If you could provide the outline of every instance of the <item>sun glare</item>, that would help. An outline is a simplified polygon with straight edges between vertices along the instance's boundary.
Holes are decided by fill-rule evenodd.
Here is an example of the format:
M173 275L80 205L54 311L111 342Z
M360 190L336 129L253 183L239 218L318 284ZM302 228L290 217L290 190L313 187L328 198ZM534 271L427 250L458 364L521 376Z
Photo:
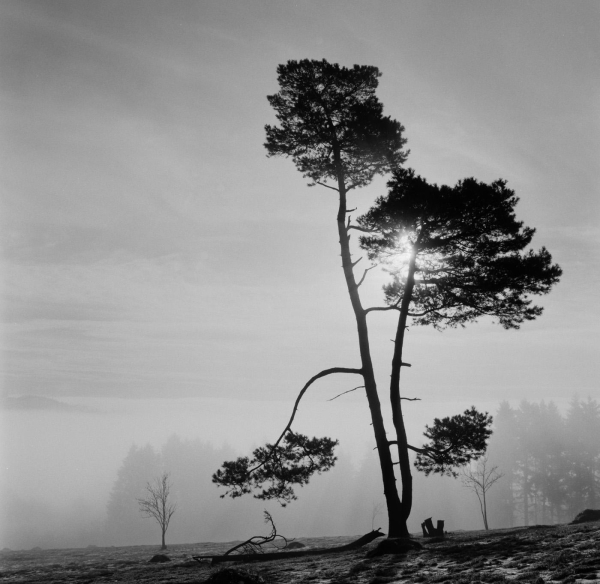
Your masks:
M389 254L386 260L386 264L389 271L404 278L408 275L409 264L414 251L414 245L409 234L403 234L397 238L397 242L393 250Z

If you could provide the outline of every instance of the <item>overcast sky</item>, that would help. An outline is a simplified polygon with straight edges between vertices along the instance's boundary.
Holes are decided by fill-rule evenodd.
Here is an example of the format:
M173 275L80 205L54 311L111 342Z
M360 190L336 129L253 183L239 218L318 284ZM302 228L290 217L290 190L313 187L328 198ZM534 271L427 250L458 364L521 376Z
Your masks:
M291 401L306 379L325 367L358 365L355 330L339 264L335 221L336 201L331 191L308 188L290 160L265 158L264 125L275 121L265 96L277 91L276 66L290 59L321 58L349 66L355 63L379 66L383 75L378 93L387 113L404 124L411 152L407 164L431 181L451 184L469 175L488 182L502 176L521 198L517 215L538 230L533 246L546 246L564 270L562 281L542 303L547 308L540 320L510 333L485 322L447 333L411 329L404 354L413 367L406 376L405 392L430 399L557 399L598 394L599 285L600 6L598 2L327 1L20 1L0 3L3 311L3 395L226 398ZM375 314L372 318L373 343L380 383L386 384L394 317ZM351 204L364 211L385 186L381 181L354 195ZM379 303L384 276L373 274L367 294L370 303ZM323 398L349 387L347 381L324 383Z

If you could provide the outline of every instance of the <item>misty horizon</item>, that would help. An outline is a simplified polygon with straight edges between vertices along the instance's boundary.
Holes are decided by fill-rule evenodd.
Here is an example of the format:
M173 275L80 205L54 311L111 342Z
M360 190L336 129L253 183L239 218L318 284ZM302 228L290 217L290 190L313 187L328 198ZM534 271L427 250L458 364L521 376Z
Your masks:
M153 522L140 518L134 496L130 503L132 537L124 540L106 532L107 507L119 470L131 449L149 447L158 453L170 440L177 439L187 443L201 443L213 453L223 452L207 467L187 468L198 476L198 485L209 498L206 502L199 496L197 537L190 538L189 526L180 536L177 513L173 519L169 540L174 544L207 541L236 541L264 531L262 509L270 509L281 532L293 537L310 536L359 535L370 530L372 510L382 503L370 430L367 420L357 437L356 426L349 432L342 423L329 434L340 439L340 463L299 491L299 499L284 509L273 503L219 499L220 490L210 483L210 477L223 459L245 454L259 444L275 438L255 428L265 425L265 420L255 420L256 427L238 433L236 441L224 429L220 434L213 428L204 430L201 408L192 409L203 400L159 400L171 406L153 417L147 414L156 411L156 406L135 400L96 399L48 400L63 407L34 410L1 409L2 428L12 437L4 442L3 459L9 467L16 465L11 481L3 480L5 515L10 510L27 510L28 519L0 533L0 548L17 549L127 545L154 545L157 541L157 529ZM447 530L482 529L476 498L462 487L460 480L446 477L427 477L415 472L419 495L411 522L412 532L419 533L421 521L427 516L445 519ZM343 489L350 511L333 520L314 510L325 493ZM367 494L363 506L355 507L358 495L357 474L365 464L369 465ZM428 417L427 407L409 426L412 440L418 442ZM313 421L310 409L321 409L323 402L308 403L305 421L312 421L302 431L318 431L322 421ZM461 409L461 405L440 404L440 413L451 414ZM213 528L207 532L201 509L210 509ZM44 448L35 447L37 440L30 434L33 427L44 437ZM379 511L375 527L385 528L385 515ZM563 415L568 409L572 396L558 407ZM498 516L492 515L492 526L501 527ZM252 436L250 448L247 443L240 435ZM150 471L141 484L154 479ZM281 416L289 404L280 403ZM238 520L241 511L244 518L242 530ZM500 403L489 410L495 416ZM354 409L345 404L346 416ZM84 410L83 404L90 401L95 403ZM174 493L179 486L174 475ZM37 482L36 477L45 477L44 483ZM237 421L243 426L241 410ZM229 409L229 404L221 404L222 408Z

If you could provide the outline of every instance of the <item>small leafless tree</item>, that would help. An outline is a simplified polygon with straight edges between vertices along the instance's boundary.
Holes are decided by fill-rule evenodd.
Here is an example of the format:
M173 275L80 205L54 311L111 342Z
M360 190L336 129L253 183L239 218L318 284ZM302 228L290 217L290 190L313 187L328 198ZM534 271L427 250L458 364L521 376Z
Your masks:
M161 530L161 550L166 550L165 537L169 524L171 518L175 512L176 508L176 504L169 501L170 490L169 473L165 472L160 476L156 478L154 482L146 485L147 496L144 498L137 499L140 511L145 518L154 518L160 526Z
M488 468L488 458L487 454L478 461L474 469L470 467L464 467L461 478L463 485L473 491L477 495L480 505L485 530L489 529L487 517L487 506L486 497L487 493L494 483L498 481L504 474L498 472L498 466Z

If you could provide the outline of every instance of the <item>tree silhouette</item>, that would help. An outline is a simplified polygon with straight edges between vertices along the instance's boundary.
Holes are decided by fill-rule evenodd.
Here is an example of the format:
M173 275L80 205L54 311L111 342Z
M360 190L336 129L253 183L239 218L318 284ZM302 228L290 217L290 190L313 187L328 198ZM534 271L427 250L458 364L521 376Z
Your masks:
M112 489L107 506L106 528L108 537L113 545L130 545L149 533L145 533L146 529L136 507L135 501L144 495L146 483L161 471L161 457L149 444L141 447L132 445L123 461Z
M498 470L498 466L489 467L487 454L481 458L476 464L475 469L468 466L463 469L462 474L462 481L464 486L475 492L479 502L485 529L489 531L487 507L487 494L489 490L503 475Z
M153 483L146 484L146 497L138 499L139 509L143 516L147 518L154 518L159 525L161 530L161 550L167 549L165 541L165 536L171 519L176 510L176 504L169 501L170 490L169 473L163 472L161 476L155 479Z
M356 280L350 246L350 227L348 223L347 195L350 190L367 185L376 175L390 172L405 160L407 153L401 150L406 141L402 136L403 128L400 123L383 115L383 107L375 94L380 74L376 67L356 65L350 69L324 61L301 60L278 66L279 93L267 97L281 126L266 126L268 156L289 156L303 175L311 180L310 186L321 185L338 194L337 230L339 237L343 271L357 326L361 367L335 367L319 372L306 383L296 400L290 421L277 441L269 449L279 455L278 446L291 433L291 426L300 400L310 385L319 379L337 372L361 376L370 409L381 468L388 513L390 536L408 536L408 532L401 519L401 505L396 486L396 480L378 395L368 338L367 311L362 305L358 289L363 280ZM225 465L213 475L213 482L230 488L226 494L237 496L253 489L252 475L261 469L265 462L241 458ZM296 467L309 464L312 472L326 471L336 462L332 452L336 442L329 439L313 439L324 465L313 464L313 453L302 448L290 448L289 455L282 463ZM292 493L280 489L277 496L284 494L291 499ZM294 478L293 473L283 478Z
M276 481L255 496L289 501L295 497L292 486L305 484L313 473L328 470L336 462L332 452L337 442L328 438L312 439L292 433L291 426L301 398L314 381L333 373L361 375L369 406L381 471L389 523L388 537L409 537L406 521L412 508L412 480L408 449L418 452L417 467L426 472L448 473L484 453L492 418L472 408L461 415L434 421L425 434L431 441L420 449L408 444L401 408L400 373L404 335L409 316L415 324L432 324L438 328L460 325L491 313L507 328L517 328L521 322L535 318L542 310L529 302L528 294L546 293L560 274L560 269L550 264L550 255L544 250L527 254L518 253L529 243L534 232L515 221L512 209L517 200L500 180L489 187L470 179L453 188L439 188L399 168L406 158L401 124L383 115L383 107L375 95L379 74L378 68L356 65L350 69L324 61L291 61L278 67L280 92L268 97L281 126L266 126L268 154L290 157L303 175L311 180L310 186L321 185L337 193L339 204L336 218L344 276L357 327L361 367L332 367L313 376L300 391L286 428L275 443L255 451L253 460L245 457L227 463L212 476L215 483L228 488L226 494L234 497L261 489L265 481ZM398 310L399 316L391 375L390 399L396 440L387 437L370 351L367 316L375 310ZM359 291L370 267L357 280L354 270L359 260L351 259L350 236L352 229L368 233L360 243L374 262L387 261L394 280L386 289L387 307L363 308ZM353 225L346 199L350 189L366 186L378 174L395 173L388 198L380 198L374 208ZM403 497L398 494L394 466L399 463ZM404 255L409 261L396 271L391 263ZM400 457L398 463L393 462L392 446ZM419 282L422 274L428 281Z
M600 500L600 405L589 397L585 402L576 398L572 400L565 420L566 432L566 444L568 472L566 480L566 489L569 494L568 499L569 514L573 517L585 508L596 509Z

